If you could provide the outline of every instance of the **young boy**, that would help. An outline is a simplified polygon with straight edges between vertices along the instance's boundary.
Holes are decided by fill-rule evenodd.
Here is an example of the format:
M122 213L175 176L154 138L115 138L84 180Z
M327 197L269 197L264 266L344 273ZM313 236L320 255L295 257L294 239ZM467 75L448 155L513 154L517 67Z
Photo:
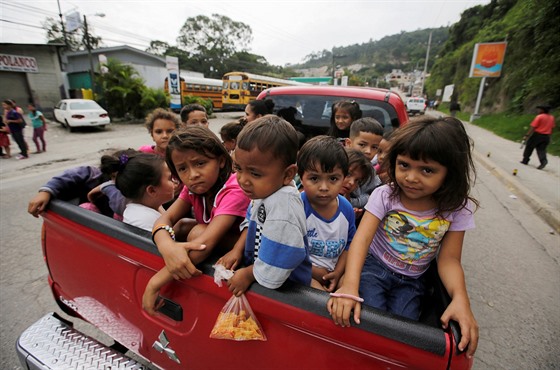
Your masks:
M364 117L353 122L350 128L349 138L346 139L345 146L356 149L362 152L371 163L378 150L379 145L383 137L384 130L381 124L373 118L369 117ZM377 186L381 185L381 181L375 172L372 164L370 170L371 174L370 180L351 194L350 201L353 207L362 210L366 205L370 195Z
M252 201L248 209L246 218L240 227L243 231L240 238L231 251L217 261L229 269L235 269L244 256L245 267L238 269L228 282L229 290L238 297L245 292L255 280L262 286L272 289L279 288L287 279L309 286L311 282L311 267L306 242L307 228L302 200L294 184L293 179L297 171L296 162L298 147L298 139L296 131L288 122L274 115L266 115L246 125L238 135L236 148L233 155L234 167L240 187Z
M349 201L339 194L348 171L348 157L344 149L335 138L328 136L318 136L305 143L298 154L298 171L304 191L301 195L305 211L307 226L307 235L312 266L312 276L311 287L332 292L337 286L344 272L346 257L348 248L356 231L354 211Z
M181 121L187 125L199 125L207 127L209 126L207 111L203 106L199 104L193 103L194 104L189 104L183 107L180 112Z

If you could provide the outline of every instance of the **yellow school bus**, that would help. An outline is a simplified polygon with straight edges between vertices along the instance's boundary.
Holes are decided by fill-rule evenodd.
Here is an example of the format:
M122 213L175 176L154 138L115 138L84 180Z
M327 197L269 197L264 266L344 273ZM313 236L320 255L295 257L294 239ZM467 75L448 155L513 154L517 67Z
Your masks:
M280 86L293 85L307 85L307 84L291 80L287 80L266 76L243 72L229 72L224 75L222 80L223 84L222 89L222 106L224 110L228 109L235 110L244 110L246 105L252 100L256 99L260 92L268 88Z
M183 97L189 95L204 98L208 98L212 100L214 110L222 110L222 81L218 79L214 79L185 75L180 76L181 92L181 102L183 101ZM164 89L167 94L168 91L168 79L166 76L164 84Z

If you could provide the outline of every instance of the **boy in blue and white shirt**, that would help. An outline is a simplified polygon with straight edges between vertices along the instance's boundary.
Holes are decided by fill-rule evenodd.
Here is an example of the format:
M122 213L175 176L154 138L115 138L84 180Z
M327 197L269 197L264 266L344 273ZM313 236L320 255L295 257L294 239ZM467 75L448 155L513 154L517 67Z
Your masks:
M252 201L248 209L246 219L240 226L243 233L231 251L217 261L227 268L235 269L243 260L245 267L239 268L228 282L229 290L238 296L245 292L254 281L265 287L272 289L279 288L287 279L309 286L311 282L311 264L308 253L306 238L307 229L302 201L293 181L297 171L296 162L298 147L297 133L291 124L274 115L266 115L246 125L238 135L236 147L233 154L234 167L239 185L244 192Z
M312 266L312 287L331 292L335 290L344 273L347 251L356 231L354 210L350 202L344 197L339 194L349 170L349 161L346 151L334 138L327 136L317 136L304 144L299 152L297 161L298 169L304 191L301 195L306 215L307 235Z

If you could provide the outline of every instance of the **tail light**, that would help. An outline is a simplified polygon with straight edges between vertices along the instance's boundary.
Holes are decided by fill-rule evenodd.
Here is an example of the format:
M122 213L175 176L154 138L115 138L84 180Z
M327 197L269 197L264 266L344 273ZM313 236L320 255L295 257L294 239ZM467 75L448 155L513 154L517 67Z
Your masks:
M72 118L77 119L81 119L85 118L85 116L80 114L75 114L71 116Z
M100 114L101 119L102 118L104 118L108 117L108 114L107 113L104 113Z

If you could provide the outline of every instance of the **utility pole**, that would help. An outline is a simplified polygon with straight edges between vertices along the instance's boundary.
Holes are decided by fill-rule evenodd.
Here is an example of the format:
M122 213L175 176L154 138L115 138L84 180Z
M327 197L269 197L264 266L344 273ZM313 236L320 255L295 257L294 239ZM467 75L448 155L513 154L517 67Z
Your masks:
M91 49L91 45L89 33L88 29L88 25L86 15L83 16L84 22L84 36L88 53L89 62L90 66L90 75L92 90L92 95L95 101L95 86L93 60Z
M65 25L63 20L63 16L61 11L60 2L61 1L57 0L58 7L59 11L59 15L61 23L62 30L64 41L65 46L68 48L68 43L65 29Z
M430 49L432 36L432 30L429 35L428 45L426 55L424 70L423 69L421 84L420 96L424 97L423 96L424 83L425 81L427 72L429 56Z

